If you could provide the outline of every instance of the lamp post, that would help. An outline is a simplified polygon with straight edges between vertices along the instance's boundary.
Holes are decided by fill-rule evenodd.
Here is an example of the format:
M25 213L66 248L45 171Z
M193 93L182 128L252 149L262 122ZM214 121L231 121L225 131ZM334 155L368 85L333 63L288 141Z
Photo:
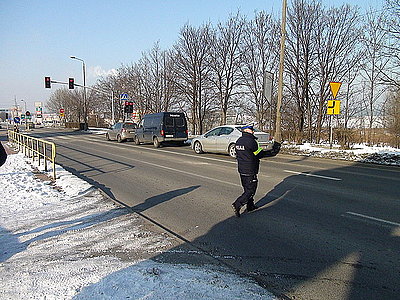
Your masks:
M286 33L286 18L287 2L286 0L282 0L282 17L281 30L280 51L280 55L279 74L278 91L278 95L276 113L276 124L275 129L276 127L274 138L275 136L275 140L281 143L282 142L281 127L281 109L283 94L283 84L284 62L285 43Z
M74 56L70 56L71 59L74 59L82 62L83 66L83 86L84 92L83 96L84 102L84 130L87 130L87 109L86 92L86 69L84 60L76 57Z

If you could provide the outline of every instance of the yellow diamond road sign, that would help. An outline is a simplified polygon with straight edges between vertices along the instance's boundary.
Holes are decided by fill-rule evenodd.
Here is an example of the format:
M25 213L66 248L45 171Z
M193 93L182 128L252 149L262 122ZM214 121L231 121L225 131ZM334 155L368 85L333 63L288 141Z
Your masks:
M340 114L340 100L328 100L327 107L327 114L330 115L335 115Z
M334 99L336 99L336 97L342 83L340 82L330 82L330 86L332 94Z

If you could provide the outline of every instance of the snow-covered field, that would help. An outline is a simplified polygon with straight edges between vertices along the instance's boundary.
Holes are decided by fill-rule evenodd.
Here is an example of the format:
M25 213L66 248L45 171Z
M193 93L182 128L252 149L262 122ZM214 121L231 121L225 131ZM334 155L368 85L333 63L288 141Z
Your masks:
M270 293L253 282L214 265L196 265L163 263L150 258L169 251L175 245L172 237L162 232L149 230L142 218L112 203L88 184L57 166L57 174L56 188L47 181L40 180L34 175L32 167L21 154L9 155L6 162L0 169L0 299L250 299L275 299Z
M314 157L335 159L362 162L390 165L400 166L400 149L389 147L370 147L363 145L355 145L349 150L343 150L337 145L333 145L331 150L329 145L313 145L309 143L306 143L302 145L284 145L282 149L284 153L296 155L300 155Z

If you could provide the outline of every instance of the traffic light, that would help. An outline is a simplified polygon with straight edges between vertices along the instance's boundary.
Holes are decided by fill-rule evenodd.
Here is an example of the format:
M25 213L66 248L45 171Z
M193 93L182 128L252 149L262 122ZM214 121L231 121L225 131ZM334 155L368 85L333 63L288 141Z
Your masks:
M51 81L50 77L45 77L45 88L51 88Z
M30 116L32 114L28 111L27 110L25 114L27 115L25 116Z
M124 113L132 113L133 111L133 102L127 101L125 101L124 104Z
M69 78L69 89L74 89L74 78Z
M133 113L133 102L129 101L125 101L124 112L127 113Z
M128 113L133 113L133 102L129 102L128 107Z

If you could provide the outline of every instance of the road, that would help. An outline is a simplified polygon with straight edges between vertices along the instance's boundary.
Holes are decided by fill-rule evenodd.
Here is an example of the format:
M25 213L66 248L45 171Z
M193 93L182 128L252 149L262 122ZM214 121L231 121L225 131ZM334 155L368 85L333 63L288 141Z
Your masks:
M57 163L101 188L111 197L121 202L195 246L235 269L256 279L269 290L287 299L400 299L400 188L400 168L392 167L280 155L262 161L259 176L259 187L255 197L257 204L262 206L258 211L243 214L241 218L234 217L230 205L242 193L236 168L236 162L228 156L211 154L195 155L189 147L164 147L156 150L150 145L137 146L130 142L124 143L108 142L100 135L54 130L35 129L33 135L54 141L57 145Z

